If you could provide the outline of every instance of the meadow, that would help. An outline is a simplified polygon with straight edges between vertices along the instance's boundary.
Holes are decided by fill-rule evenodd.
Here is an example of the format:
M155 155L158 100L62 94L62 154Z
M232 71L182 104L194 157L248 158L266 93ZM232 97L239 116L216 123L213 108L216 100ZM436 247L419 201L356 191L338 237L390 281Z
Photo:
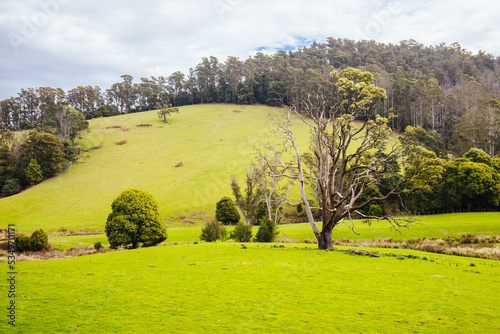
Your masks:
M473 332L496 333L500 330L500 296L497 292L500 281L499 262L400 250L380 250L381 257L364 257L345 254L339 251L319 251L303 244L275 245L269 244L204 243L159 247L93 255L62 260L18 262L17 328L11 329L4 320L0 324L0 333L111 333L136 332L161 333L167 332L200 333L254 332L273 333L469 333ZM6 284L2 279L2 291Z
M400 241L421 238L443 238L450 236L459 238L465 235L487 235L496 236L500 235L500 213L469 213L447 214L424 216L415 216L416 222L410 228L402 228L399 232L394 229L385 221L372 221L370 225L360 220L355 221L355 230L359 235L355 234L347 225L341 224L333 229L333 239L365 240L371 240L379 238L391 238L395 241ZM73 247L93 247L94 243L99 241L107 247L109 244L105 234L95 235L60 236L49 237L49 241L55 249L67 250ZM201 233L201 225L194 226L174 227L168 228L168 238L163 244L193 242L198 241ZM300 242L307 240L316 240L309 223L289 224L279 226L280 236L289 239ZM253 232L255 236L258 227L254 227ZM228 227L229 232L232 227Z
M201 223L197 213L208 213L213 217L216 203L221 197L231 195L230 181L233 173L243 183L246 168L256 156L255 148L270 142L275 143L279 142L269 115L280 116L280 109L264 106L219 105L198 105L181 107L179 112L169 117L166 125L157 116L156 111L152 111L91 120L89 129L82 132L76 143L83 150L80 155L81 159L65 172L17 195L0 200L0 227L14 222L18 232L31 232L41 227L48 232L54 232L62 228L80 231L103 231L112 201L122 192L131 187L150 192L159 203L162 214L172 219L169 223L182 222L184 216ZM298 118L294 118L294 128L305 150L308 146L309 136L308 129ZM181 162L183 167L174 167Z

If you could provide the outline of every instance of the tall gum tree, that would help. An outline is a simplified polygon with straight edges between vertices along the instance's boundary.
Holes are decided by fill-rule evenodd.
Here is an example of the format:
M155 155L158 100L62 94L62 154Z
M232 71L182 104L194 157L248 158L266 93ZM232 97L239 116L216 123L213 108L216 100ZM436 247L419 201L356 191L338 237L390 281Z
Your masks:
M374 202L384 200L399 193L405 181L395 161L402 161L403 147L395 138L387 124L389 120L376 115L376 104L387 96L385 90L374 85L373 74L348 67L339 73L334 70L328 79L309 81L306 86L309 94L297 104L298 108L288 109L282 120L273 119L275 126L285 139L283 144L294 152L295 158L292 163L260 156L267 162L269 173L274 177L286 177L297 180L300 186L301 200L320 249L332 249L332 232L334 227L344 222L355 232L351 216L355 214L370 219L384 219L397 229L411 223L413 219L399 219L386 214L382 216L371 216L363 214L360 210L370 205ZM297 141L290 127L293 112L299 116L310 128L311 135L312 167L306 168L304 159L299 150ZM361 202L360 197L370 185L377 184L380 177L394 176L397 181L379 197L373 197ZM312 213L312 207L306 184L312 184L315 191L318 207L321 211L322 229L318 228Z

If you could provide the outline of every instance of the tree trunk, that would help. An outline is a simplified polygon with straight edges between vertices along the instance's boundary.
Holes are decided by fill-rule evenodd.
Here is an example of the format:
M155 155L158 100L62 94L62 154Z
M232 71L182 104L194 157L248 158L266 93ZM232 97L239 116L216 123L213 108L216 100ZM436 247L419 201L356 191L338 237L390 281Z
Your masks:
M334 225L330 224L331 225L324 226L321 232L317 237L318 245L318 249L326 250L327 249L331 249L333 248L332 241L332 233Z

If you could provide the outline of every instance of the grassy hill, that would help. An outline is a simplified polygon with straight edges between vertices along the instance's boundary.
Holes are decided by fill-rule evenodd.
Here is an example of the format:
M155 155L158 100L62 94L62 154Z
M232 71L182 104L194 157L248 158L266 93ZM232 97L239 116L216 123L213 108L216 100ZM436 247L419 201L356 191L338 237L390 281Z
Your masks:
M341 252L318 251L301 244L283 246L256 244L242 246L234 243L210 244L205 243L151 248L101 254L63 260L19 262L16 328L11 328L5 320L0 323L0 333L110 333L115 332L182 333L285 333L498 333L500 329L499 261L466 258L402 250L379 250L383 256L377 258L348 255ZM7 289L5 280L0 285Z
M280 109L263 106L215 105L196 105L180 107L180 113L171 115L168 124L164 124L157 116L155 111L91 120L89 129L83 132L77 141L83 150L101 147L81 154L82 158L67 171L20 194L0 200L0 227L14 222L18 231L29 232L41 227L48 231L55 231L63 227L70 230L103 230L112 201L125 189L132 187L150 192L160 204L161 213L173 221L185 219L203 219L214 215L215 203L223 196L231 194L230 185L231 174L235 173L242 182L245 170L255 156L254 147L270 141L277 142L277 138L272 133L275 128L267 115L279 115ZM294 126L304 149L308 147L308 130L297 118ZM183 167L174 167L182 161Z

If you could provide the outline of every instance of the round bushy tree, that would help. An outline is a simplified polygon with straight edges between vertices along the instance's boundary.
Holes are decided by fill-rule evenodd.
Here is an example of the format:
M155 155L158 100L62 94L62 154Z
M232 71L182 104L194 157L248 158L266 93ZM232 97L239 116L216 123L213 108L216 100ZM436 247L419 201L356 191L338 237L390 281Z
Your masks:
M227 232L225 226L222 225L221 222L217 221L213 221L206 223L204 227L202 229L202 233L200 236L200 240L208 242L214 242L218 240L224 241L225 240L227 236Z
M32 251L40 251L46 249L48 245L48 236L46 232L45 232L41 229L40 229L33 232L29 239L29 249Z
M223 197L216 205L216 219L226 225L231 225L236 224L240 220L240 216L234 203L232 199L228 197Z
M129 246L133 248L137 248L141 244L146 247L155 245L167 239L167 232L163 224L159 213L158 204L151 194L147 192L135 189L128 189L112 202L112 211L108 217L105 229L111 248L116 248L120 246Z

